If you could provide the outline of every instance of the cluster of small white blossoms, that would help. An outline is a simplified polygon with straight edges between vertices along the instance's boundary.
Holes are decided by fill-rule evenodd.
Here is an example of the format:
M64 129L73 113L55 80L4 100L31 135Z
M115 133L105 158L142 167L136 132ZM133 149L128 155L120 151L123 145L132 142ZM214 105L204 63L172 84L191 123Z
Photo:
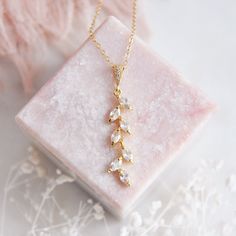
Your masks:
M7 177L7 179L4 190L3 203L0 209L1 216L0 227L0 235L8 236L5 227L8 221L11 225L11 212L16 210L22 220L23 218L29 227L25 235L32 236L46 236L59 235L74 236L81 235L81 231L90 225L93 221L100 221L105 219L105 212L100 203L94 202L91 198L84 201L78 201L77 214L70 214L67 209L67 204L60 202L60 194L56 194L56 193L60 186L70 184L74 182L73 178L63 173L60 169L56 169L54 173L50 173L46 166L49 164L47 160L43 160L42 156L38 150L31 146L28 149L28 155L27 159L12 166Z
M186 185L179 185L176 192L170 196L170 201L164 205L161 200L152 202L149 210L149 214L143 215L138 212L133 212L130 216L128 221L129 223L121 228L120 232L120 236L149 236L153 235L168 236L236 236L236 201L234 201L236 192L236 175L232 174L225 178L223 178L220 172L223 166L223 162L202 161L200 165L189 181Z

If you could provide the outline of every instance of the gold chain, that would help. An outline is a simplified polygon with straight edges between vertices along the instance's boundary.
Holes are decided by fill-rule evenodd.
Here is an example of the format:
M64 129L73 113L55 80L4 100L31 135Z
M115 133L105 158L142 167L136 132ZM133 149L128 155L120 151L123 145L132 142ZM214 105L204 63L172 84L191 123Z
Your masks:
M112 66L115 64L112 62L110 57L102 46L101 43L98 42L95 35L94 30L97 18L99 15L101 11L103 5L103 1L105 0L99 0L96 7L95 13L92 20L91 24L89 28L89 36L92 41L95 45L97 49L99 49L100 52L103 57L108 64ZM128 44L126 50L123 60L121 64L122 64L124 68L126 67L128 63L128 59L130 55L131 49L133 44L134 38L136 31L137 10L137 0L132 0L133 4L132 5L132 19L130 33L128 40Z

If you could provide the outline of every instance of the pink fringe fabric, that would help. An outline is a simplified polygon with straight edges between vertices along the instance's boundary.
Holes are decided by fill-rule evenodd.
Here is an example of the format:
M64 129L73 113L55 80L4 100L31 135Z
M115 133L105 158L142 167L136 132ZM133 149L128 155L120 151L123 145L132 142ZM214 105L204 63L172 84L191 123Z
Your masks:
M4 57L8 57L15 65L19 71L22 79L24 89L26 93L31 93L33 86L33 80L38 69L42 68L45 62L44 53L49 47L55 47L61 51L66 56L68 56L79 47L88 34L87 32L88 26L94 13L95 7L97 0L9 0L0 0L0 55ZM99 18L100 22L108 15L114 15L128 26L130 25L131 18L131 0L105 0L103 15ZM145 39L149 36L149 31L139 6L139 11L138 15L143 17L138 17L138 35Z

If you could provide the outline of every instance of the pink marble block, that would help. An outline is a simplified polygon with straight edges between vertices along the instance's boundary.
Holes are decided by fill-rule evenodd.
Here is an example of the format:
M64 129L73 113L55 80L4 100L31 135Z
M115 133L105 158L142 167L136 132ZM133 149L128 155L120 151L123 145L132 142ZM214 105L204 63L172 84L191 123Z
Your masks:
M124 95L128 98L134 109L126 113L132 129L132 135L125 138L125 143L134 153L134 164L126 164L125 166L131 177L132 187L123 186L114 175L106 172L111 161L116 158L116 154L110 144L110 137L115 127L108 123L108 114L115 105L115 99L113 95L114 83L111 70L91 41L87 40L75 54L66 63L56 76L46 83L43 87L20 112L16 118L17 124L56 162L62 166L77 179L79 183L83 186L112 212L119 216L125 215L156 178L165 165L174 159L174 155L186 141L197 127L208 117L214 107L200 92L185 81L181 77L176 71L139 39L135 38L134 44L129 61L128 67L124 75L121 86ZM114 63L120 63L126 49L129 32L126 27L113 17L109 17L99 28L96 33L98 39L112 59Z

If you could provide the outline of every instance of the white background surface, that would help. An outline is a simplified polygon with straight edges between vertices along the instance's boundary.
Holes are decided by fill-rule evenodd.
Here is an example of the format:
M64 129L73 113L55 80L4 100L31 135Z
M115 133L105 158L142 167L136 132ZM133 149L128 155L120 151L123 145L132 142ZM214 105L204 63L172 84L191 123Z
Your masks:
M160 177L156 184L157 188L152 191L152 196L146 196L138 206L139 211L145 210L151 200L166 197L162 189L163 182L173 189L179 183L187 179L193 167L202 159L224 160L226 172L236 172L236 91L236 10L236 1L231 0L150 0L145 2L145 9L153 34L150 44L155 50L177 68L187 80L201 88L208 97L217 104L218 109L206 125L179 157ZM1 70L1 80L6 82L6 89L0 96L0 200L2 202L3 190L7 174L11 165L25 158L28 142L16 126L14 122L14 116L27 101L23 93L17 71L11 67L6 60L1 60L0 66ZM24 230L27 226L19 219L19 215L12 212L5 228L12 228L2 236L25 236ZM87 198L87 194L76 185L70 186L75 194L69 198L63 190L65 201L69 200L72 207L78 199ZM61 59L54 59L50 63L48 71L41 74L41 78L49 78L60 67ZM121 223L114 219L108 213L110 232L118 232ZM106 235L101 224L97 226L96 232L92 229L86 235Z

